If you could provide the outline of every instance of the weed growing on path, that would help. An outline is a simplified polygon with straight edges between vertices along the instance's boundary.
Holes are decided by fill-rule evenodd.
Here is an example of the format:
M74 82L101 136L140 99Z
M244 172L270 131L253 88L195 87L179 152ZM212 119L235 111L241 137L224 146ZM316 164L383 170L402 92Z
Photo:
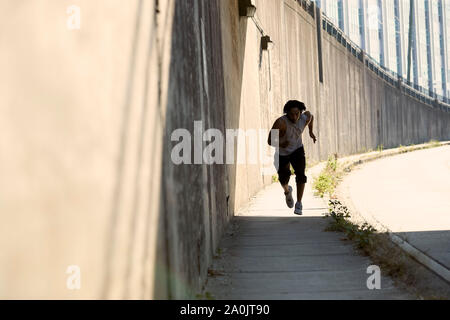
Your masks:
M368 224L366 223L360 226L351 222L349 219L350 217L350 213L347 207L343 205L340 201L336 200L329 200L329 214L326 216L332 218L331 224L327 227L325 231L344 232L349 240L354 241L356 244L358 249L367 250L373 243L374 234L377 230Z
M430 140L429 143L429 148L432 148L441 146L440 142L436 140Z
M329 213L325 218L331 218L330 223L325 230L329 232L343 232L346 236L346 240L350 240L354 242L356 247L362 254L371 258L372 262L380 267L384 274L393 278L396 282L421 299L431 300L446 299L450 298L447 285L438 281L436 285L435 275L421 265L412 257L391 241L390 237L388 233L378 233L376 229L366 223L359 225L350 221L351 216L349 209L338 200L329 200Z
M323 198L327 193L331 198L339 181L342 175L342 173L338 164L338 160L337 153L329 157L325 168L318 177L314 179L313 186L315 190L315 194Z
M196 297L197 300L215 300L215 299L211 293L209 292L205 292L205 294L197 294Z

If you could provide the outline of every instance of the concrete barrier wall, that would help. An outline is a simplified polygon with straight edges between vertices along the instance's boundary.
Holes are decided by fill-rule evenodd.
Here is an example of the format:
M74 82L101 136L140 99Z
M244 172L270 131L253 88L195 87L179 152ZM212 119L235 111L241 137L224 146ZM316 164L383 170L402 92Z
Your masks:
M427 142L433 139L440 140L447 140L450 136L450 114L419 101L403 93L397 85L393 86L380 78L349 52L331 36L325 33L323 37L324 77L324 84L320 84L322 99L320 109L321 115L334 114L335 125L329 123L326 127L326 135L328 143L323 148L330 153L337 153L342 156L371 149L375 149L379 146L386 148ZM318 121L327 121L319 116ZM334 135L335 141L331 141Z
M69 31L66 26L70 1L9 1L0 4L2 22L6 27L1 30L0 121L1 134L0 143L0 214L3 222L0 231L0 298L191 298L201 290L211 261L230 218L262 188L271 183L271 175L261 173L262 163L196 164L176 165L172 160L172 149L181 141L172 141L173 132L182 127L195 136L195 121L201 121L202 132L212 127L224 133L226 129L269 130L288 99L301 99L316 117L315 132L319 140L314 146L306 131L304 138L307 161L325 160L332 152L342 156L382 146L386 148L438 139L450 139L450 115L413 99L379 78L328 34L322 33L323 83L319 81L319 57L316 21L293 0L256 0L257 14L253 19L239 17L238 1L202 0L132 0L125 6L120 0L76 1L81 10L81 30ZM68 290L67 266L80 266L81 290ZM274 43L273 51L261 50L261 35L269 35Z
M163 94L167 83L170 45L173 1L159 1L159 15L155 13L155 0L129 0L125 6L122 0L32 1L1 1L0 60L0 178L0 299L57 298L65 299L92 298L153 298L155 260L160 202L163 133L166 101ZM81 9L81 29L71 30L66 27L77 21L73 11L66 12L74 4ZM67 267L77 265L81 274L81 289L72 291L77 270Z
M225 116L224 67L222 61L222 45L219 1L175 1L171 58L167 94L168 98L166 115L164 123L165 130L163 154L161 185L163 192L160 213L164 223L158 231L158 238L163 244L155 262L159 265L160 276L165 280L169 290L167 297L174 298L193 296L197 293L206 276L208 267L223 230L234 211L228 209L228 181L227 166L219 164L206 165L201 157L196 165L195 154L191 158L192 164L175 165L172 160L172 149L179 141L171 142L172 133L178 129L186 129L193 137L189 145L207 145L193 139L203 139L202 133L211 128L218 129L221 133L225 132ZM195 129L195 122L199 122L200 132L198 137ZM165 297L160 291L156 290L156 297Z

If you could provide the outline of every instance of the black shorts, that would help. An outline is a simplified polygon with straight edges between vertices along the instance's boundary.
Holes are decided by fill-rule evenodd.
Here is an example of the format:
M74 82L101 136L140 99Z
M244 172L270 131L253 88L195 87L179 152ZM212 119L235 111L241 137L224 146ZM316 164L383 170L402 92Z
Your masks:
M290 166L291 164L293 168L296 176L296 184L303 184L307 183L307 178L305 174L306 161L304 147L301 147L288 156L279 156L278 167L276 162L275 164L278 172L279 181L283 185L287 185L289 182L291 174Z

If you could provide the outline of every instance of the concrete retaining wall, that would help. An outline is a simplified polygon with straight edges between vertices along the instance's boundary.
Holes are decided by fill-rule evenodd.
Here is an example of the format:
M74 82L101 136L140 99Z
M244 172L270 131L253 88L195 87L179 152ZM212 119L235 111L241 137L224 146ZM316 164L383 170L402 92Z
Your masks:
M31 1L7 1L0 3L2 26L0 33L0 115L0 217L0 298L5 299L56 298L60 299L97 298L153 298L155 260L161 193L162 152L166 97L161 92L167 91L170 44L174 1L159 1L159 15L155 11L155 0L129 0L125 6L123 0ZM81 29L68 30L67 24L77 20L73 11L67 11L73 4L81 8ZM68 266L79 266L82 288L71 290L77 270Z
M319 141L314 146L305 132L304 139L308 161L323 160L330 154L348 155L382 145L386 148L437 139L450 140L450 115L413 99L379 78L326 33L322 35L323 84L320 80L316 21L293 0L256 0L257 14L254 19L238 17L238 0L166 0L130 0L125 6L121 0L74 1L81 9L81 29L70 31L66 26L70 1L20 2L9 0L0 4L2 23L0 60L2 72L0 76L0 158L0 213L2 220L0 235L0 298L184 298L198 294L206 277L209 264L230 219L261 188L271 183L271 176L262 174L260 164L197 164L175 165L170 155L177 142L170 139L175 129L183 128L194 134L194 121L201 121L204 129L269 129L288 99L302 99L316 117L315 131ZM81 290L67 289L67 266L80 266ZM261 50L262 34L271 36L275 48L270 51Z

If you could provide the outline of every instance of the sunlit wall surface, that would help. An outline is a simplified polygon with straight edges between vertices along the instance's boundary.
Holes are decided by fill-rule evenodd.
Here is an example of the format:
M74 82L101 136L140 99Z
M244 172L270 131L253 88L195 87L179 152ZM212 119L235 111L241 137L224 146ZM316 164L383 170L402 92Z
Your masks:
M444 38L443 9L443 2L447 1L449 0L441 1L434 1L428 0L429 4L430 28L429 32L430 38L430 48L429 53L432 57L430 62L429 79L431 85L438 95L444 95L445 73L445 51Z
M341 1L339 0L322 0L317 3L319 4L320 2L320 5L323 11L327 16L335 25L339 26L339 17L338 6Z
M410 52L411 57L410 72L410 81L417 87L422 87L427 93L450 97L450 89L448 83L450 76L450 57L448 46L450 39L450 0L413 0L414 5L413 20L410 19L411 7L411 0L315 0L316 4L322 9L323 13L355 43L382 66L407 79L409 66L408 57ZM412 29L410 42L410 26ZM409 53L410 43L412 49Z
M423 1L417 1L415 13L417 22L416 27L417 46L418 54L418 83L420 86L427 87L429 74L428 73L429 68L428 53L430 50L429 44L427 43L427 39L429 39L429 25L427 17L429 12L429 8L427 4L428 0Z
M360 29L360 20L362 12L360 11L360 7L359 2L362 0L340 0L341 5L339 7L342 11L341 15L342 17L342 21L340 21L340 26L343 31L348 35L353 42L362 48L364 43L361 38L363 34ZM343 27L342 29L341 24Z
M398 61L397 42L397 33L398 31L396 26L397 16L396 18L395 2L391 0L388 2L386 2L382 9L382 13L384 18L383 29L384 36L385 42L385 66L389 69L397 73L401 73L397 61Z
M443 9L445 25L444 30L445 34L444 41L445 51L444 49L445 55L444 60L445 64L445 68L446 72L445 71L446 81L446 87L447 97L450 97L450 83L448 83L450 76L450 23L447 22L450 20L450 1L446 0L447 1L443 1Z

